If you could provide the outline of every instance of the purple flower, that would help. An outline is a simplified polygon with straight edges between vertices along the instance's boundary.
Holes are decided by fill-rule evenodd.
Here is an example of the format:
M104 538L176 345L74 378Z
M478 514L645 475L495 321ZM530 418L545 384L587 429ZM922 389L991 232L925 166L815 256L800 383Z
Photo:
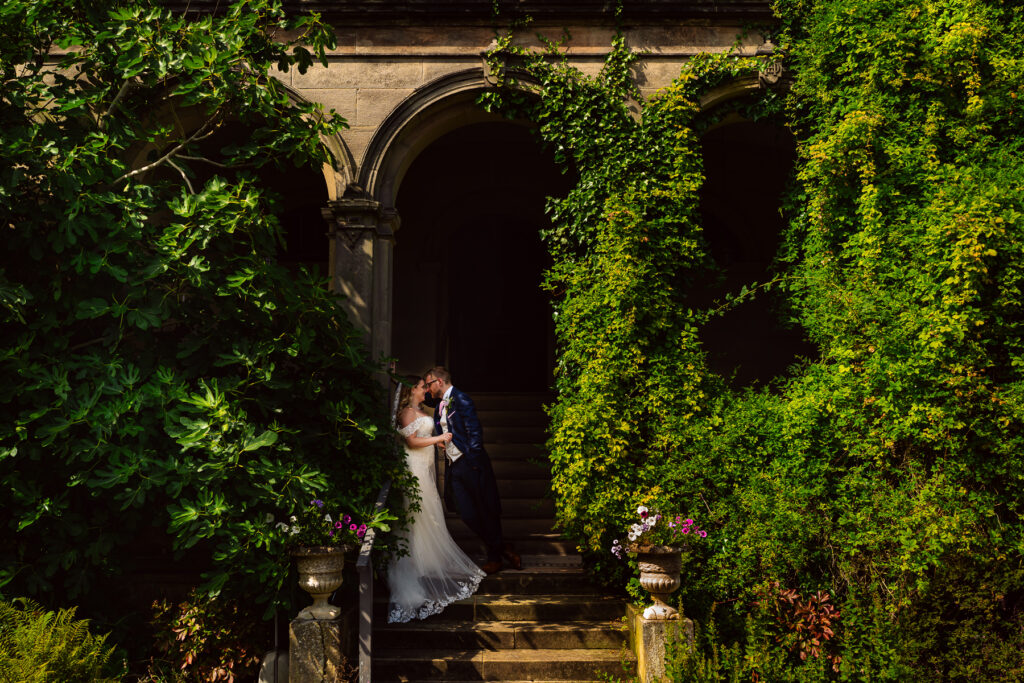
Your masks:
M334 531L333 529L329 531L328 534L329 537L333 537L334 533Z
M337 522L336 522L334 526L337 529L342 529L345 527L344 526L343 522L339 522L341 521Z
M324 502L319 499L315 499L311 501L311 504L316 506L317 508L321 508L324 506Z
M352 519L350 515L346 514L345 513L342 517L342 521L345 525L350 523Z

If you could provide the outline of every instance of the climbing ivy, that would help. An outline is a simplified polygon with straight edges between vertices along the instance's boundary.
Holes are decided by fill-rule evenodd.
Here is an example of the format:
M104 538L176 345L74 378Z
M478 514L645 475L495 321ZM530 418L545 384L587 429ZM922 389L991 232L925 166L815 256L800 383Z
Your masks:
M682 597L695 616L715 614L714 642L677 670L684 680L714 680L738 674L776 679L1011 680L1021 675L1024 557L1020 515L1024 404L1021 294L1024 290L1022 116L1017 96L1024 77L1021 10L993 1L779 0L775 55L794 79L788 98L768 91L739 104L748 118L768 118L789 126L798 141L797 171L782 207L788 222L771 281L737 291L740 300L773 287L817 351L766 387L736 389L708 369L699 336L710 317L730 307L729 300L707 306L695 298L696 284L714 271L697 209L703 174L699 135L720 114L700 110L700 97L717 85L764 66L735 52L691 58L671 86L643 103L630 76L639 60L618 37L599 76L589 78L570 66L560 42L529 52L505 36L490 57L500 88L482 99L485 106L534 120L541 138L580 180L567 197L549 202L553 228L543 235L555 262L546 279L556 318L558 359L549 443L559 524L602 571L616 566L607 551L637 504L682 511L707 521L711 544L687 560ZM803 669L800 613L778 607L787 596L813 610L836 604L830 627Z

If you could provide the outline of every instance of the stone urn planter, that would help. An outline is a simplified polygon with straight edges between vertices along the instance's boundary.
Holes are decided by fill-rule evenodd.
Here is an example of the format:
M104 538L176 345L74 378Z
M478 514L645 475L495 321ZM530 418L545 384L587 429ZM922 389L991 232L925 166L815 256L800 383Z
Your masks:
M683 553L679 547L647 545L645 546L635 546L629 550L637 553L641 586L651 594L654 604L643 611L644 619L662 620L679 619L678 611L667 603L669 596L681 585L680 574Z
M341 611L339 607L328 604L328 597L342 585L343 579L344 555L348 547L318 546L320 547L298 547L290 553L295 559L299 579L298 585L313 598L313 604L300 611L296 619L308 619L327 620L336 619Z

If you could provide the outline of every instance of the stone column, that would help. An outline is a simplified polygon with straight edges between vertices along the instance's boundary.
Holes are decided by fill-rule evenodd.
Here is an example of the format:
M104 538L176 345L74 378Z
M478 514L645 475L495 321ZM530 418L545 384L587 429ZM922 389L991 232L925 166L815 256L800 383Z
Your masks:
M343 306L355 325L364 332L366 342L373 358L380 358L389 354L391 342L393 251L394 233L400 223L397 212L370 198L359 186L351 184L341 199L331 201L321 212L329 225L330 247L330 272L332 288L346 297Z
M670 640L679 643L684 640L691 651L694 646L694 629L692 621L686 618L668 619L645 619L641 610L631 605L627 609L627 617L629 625L631 646L637 658L637 676L639 683L657 683L665 678L666 662Z
M295 619L290 622L287 679L288 683L334 683L350 679L354 676L356 663L355 646L358 612L357 605L350 605L337 619Z

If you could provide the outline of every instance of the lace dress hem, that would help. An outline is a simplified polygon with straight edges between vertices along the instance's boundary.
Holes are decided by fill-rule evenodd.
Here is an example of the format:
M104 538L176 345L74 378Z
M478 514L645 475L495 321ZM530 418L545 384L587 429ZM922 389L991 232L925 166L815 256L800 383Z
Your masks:
M393 604L389 605L388 623L405 623L415 619L421 620L441 612L450 604L459 600L466 599L474 594L483 578L483 574L464 581L457 581L459 589L457 593L439 600L429 600L417 608L406 608Z

